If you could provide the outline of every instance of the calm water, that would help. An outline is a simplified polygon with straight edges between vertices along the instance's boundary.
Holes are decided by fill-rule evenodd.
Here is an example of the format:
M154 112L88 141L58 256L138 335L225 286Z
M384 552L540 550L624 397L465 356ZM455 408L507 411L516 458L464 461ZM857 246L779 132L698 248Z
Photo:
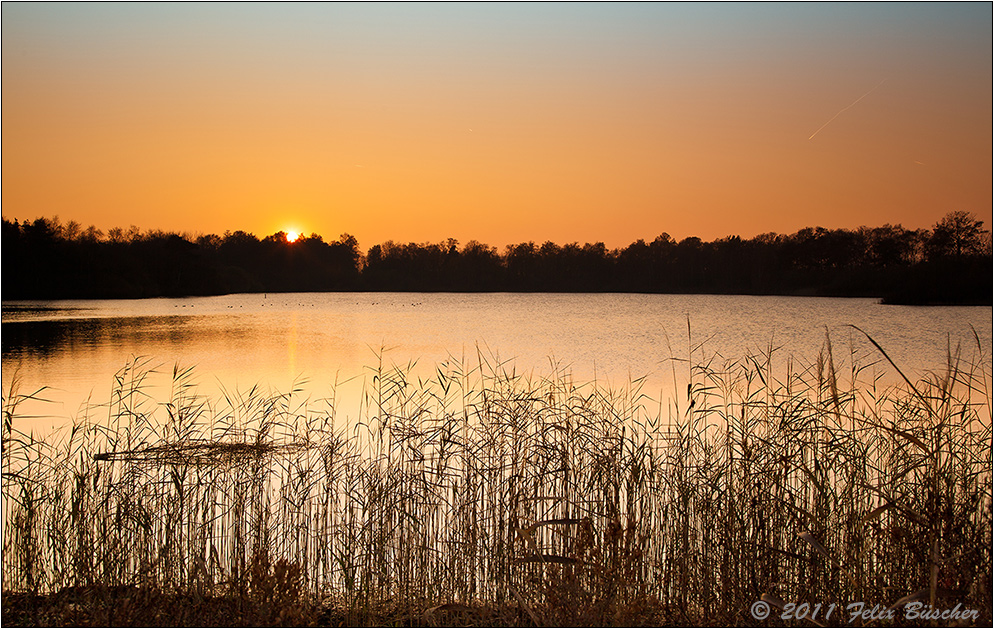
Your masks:
M22 394L46 385L51 403L32 408L32 428L64 424L88 397L100 403L108 399L113 376L133 356L145 356L170 373L174 364L195 366L202 392L215 394L219 386L242 391L256 384L282 391L305 378L305 392L316 399L329 395L334 381L354 380L338 390L345 409L354 408L345 397L358 395L358 388L382 349L385 363L404 365L417 360L416 372L431 374L436 363L455 356L475 363L478 352L512 362L518 372L548 373L553 360L579 378L619 384L647 374L650 385L661 391L673 357L686 358L691 344L704 343L703 352L732 360L774 346L803 360L813 360L830 331L837 358L853 349L863 363L879 360L879 354L847 325L857 325L871 334L909 375L944 366L948 339L964 344L967 356L976 352L971 325L979 335L989 363L992 340L991 307L908 307L880 305L873 299L683 295L575 294L306 293L115 301L3 302L2 357L4 395L17 373ZM153 381L158 399L168 398L167 378Z

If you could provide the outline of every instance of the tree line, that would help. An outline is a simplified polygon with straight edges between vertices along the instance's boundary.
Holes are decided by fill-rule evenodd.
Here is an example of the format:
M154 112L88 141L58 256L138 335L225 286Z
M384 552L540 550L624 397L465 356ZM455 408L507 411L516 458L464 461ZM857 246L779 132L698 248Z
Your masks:
M851 229L804 228L792 234L765 233L750 239L733 236L706 242L694 236L677 241L665 233L648 242L641 239L623 248L609 249L603 244L520 243L499 249L473 240L461 246L454 238L440 243L381 243L363 254L355 237L345 234L330 243L315 233L289 243L283 231L261 239L242 231L195 236L155 231L112 229L107 232L51 217L22 222L2 220L3 299L109 298L174 297L249 292L364 291L449 291L711 293L882 297L892 303L991 303L992 273L991 236L977 217L959 210L948 214L931 229L906 229L899 225Z

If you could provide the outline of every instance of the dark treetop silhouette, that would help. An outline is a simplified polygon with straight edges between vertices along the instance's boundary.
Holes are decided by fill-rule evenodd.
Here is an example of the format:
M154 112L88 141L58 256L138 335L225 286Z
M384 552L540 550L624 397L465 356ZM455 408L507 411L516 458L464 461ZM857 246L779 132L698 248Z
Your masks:
M473 240L461 247L453 238L441 243L383 243L362 254L356 239L348 233L329 243L316 234L289 243L282 231L262 239L241 231L193 237L159 231L82 229L78 223L43 218L22 222L2 220L3 299L118 298L206 295L248 292L362 291L445 291L717 293L880 297L891 303L991 304L992 264L990 232L972 215L959 211L950 213L930 229L907 230L899 225L854 229L805 228L791 235L768 233L747 240L734 235L707 243L693 236L677 242L665 233L648 243L641 239L622 249L608 250L603 243L586 244L524 243L507 246L503 252Z

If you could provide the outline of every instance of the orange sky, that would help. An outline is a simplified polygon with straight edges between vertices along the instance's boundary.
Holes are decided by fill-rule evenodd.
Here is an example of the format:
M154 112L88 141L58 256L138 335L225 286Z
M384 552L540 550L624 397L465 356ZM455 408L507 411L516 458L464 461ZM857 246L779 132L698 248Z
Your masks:
M87 224L210 234L240 229L264 236L284 228L321 233L327 240L351 232L364 248L389 239L400 241L478 240L497 246L523 241L604 242L611 248L667 232L678 239L795 231L804 226L847 227L900 223L907 227L929 227L950 210L972 211L990 225L992 202L991 4L740 4L372 5L363 4L79 5L5 3L3 10L3 217L20 220L53 215Z

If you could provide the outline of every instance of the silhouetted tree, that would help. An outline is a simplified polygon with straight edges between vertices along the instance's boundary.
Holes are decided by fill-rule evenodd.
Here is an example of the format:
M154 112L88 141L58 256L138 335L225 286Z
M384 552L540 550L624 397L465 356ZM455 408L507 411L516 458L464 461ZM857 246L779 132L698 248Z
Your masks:
M931 236L927 241L927 251L929 260L933 260L952 257L957 258L984 254L985 232L983 228L983 222L970 213L963 211L954 211L949 213L934 226Z
M979 220L964 212L950 213L931 230L905 230L901 225L854 229L805 228L789 235L766 233L747 240L734 235L709 242L691 236L677 243L665 232L649 243L641 239L622 249L609 250L603 243L524 243L508 246L502 251L473 240L461 248L455 238L437 243L384 243L371 247L363 257L357 239L347 233L328 243L316 232L290 243L281 231L261 239L242 231L197 236L114 227L105 235L96 228L44 218L23 222L3 220L3 298L140 297L220 294L225 292L375 290L410 291L620 291L879 296L902 303L989 303L991 290L990 234Z

